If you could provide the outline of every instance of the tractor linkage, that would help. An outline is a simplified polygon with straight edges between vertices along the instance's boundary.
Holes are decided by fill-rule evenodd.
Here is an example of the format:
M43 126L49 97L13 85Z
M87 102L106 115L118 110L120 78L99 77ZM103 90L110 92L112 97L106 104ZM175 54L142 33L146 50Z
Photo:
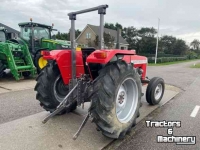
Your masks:
M86 100L84 100L87 87L90 85L91 85L91 80L89 80L89 76L85 74L81 76L82 77L76 80L78 80L76 84L73 88L69 90L69 93L65 96L63 100L57 107L57 109L47 116L42 122L44 124L51 118L58 114L63 110L69 106L70 106L71 103L76 100L77 102L77 104L79 107L82 103L82 107L84 110L84 102L86 102ZM89 118L89 111L85 118L75 135L73 137L74 141L75 140L77 139L79 135ZM72 82L72 80L70 80L69 88L73 86L70 86L70 85ZM77 95L77 101L75 96L76 96ZM76 95L75 92L76 91L77 94Z

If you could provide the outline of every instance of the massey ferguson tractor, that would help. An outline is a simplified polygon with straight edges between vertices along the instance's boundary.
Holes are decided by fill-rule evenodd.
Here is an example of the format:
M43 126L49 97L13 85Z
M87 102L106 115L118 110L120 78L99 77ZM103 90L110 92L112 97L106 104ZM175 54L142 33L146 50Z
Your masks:
M62 50L42 51L43 58L48 60L47 66L43 68L37 79L37 83L34 90L37 91L36 99L40 101L40 105L47 111L51 112L43 121L44 124L52 117L58 114L61 114L75 110L77 106L84 106L84 102L90 102L90 106L88 110L88 113L77 132L73 138L76 139L89 118L91 117L92 121L96 124L98 129L106 136L114 139L123 138L132 127L136 125L136 120L139 115L139 110L142 105L141 102L141 97L144 95L142 91L142 85L148 84L146 92L146 100L151 105L155 105L159 103L163 97L165 86L163 78L155 77L149 80L146 76L147 58L145 57L136 55L135 50L125 50L113 49L111 50L103 49L104 16L109 5L101 5L101 6L70 13L68 14L71 21L71 49ZM99 40L99 49L97 50L90 48L82 48L80 52L75 50L75 21L78 14L94 11L97 10L100 15Z

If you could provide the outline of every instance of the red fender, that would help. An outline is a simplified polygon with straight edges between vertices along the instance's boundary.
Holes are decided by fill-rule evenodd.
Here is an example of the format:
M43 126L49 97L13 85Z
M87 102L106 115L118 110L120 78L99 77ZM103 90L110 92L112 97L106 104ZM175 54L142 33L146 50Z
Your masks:
M71 64L71 50L53 50L47 55L48 54L44 55L43 54L43 58L49 60L54 60L56 61L58 66L63 80L65 84L69 84L69 80L71 79L71 69L72 71ZM84 69L82 57L82 52L80 51L76 51L76 76L77 78L80 77L81 74L84 74Z
M109 62L116 54L128 55L132 55L136 54L135 51L136 50L97 50L95 51L88 56L86 62L89 63L96 63L105 64ZM99 54L99 58L98 56Z
M146 72L147 62L147 58L143 56L136 55L135 50L97 50L95 51L87 57L87 63L96 63L105 64L109 62L116 54L120 54L124 55L123 60L127 62L128 63L133 63L135 68L141 68L143 70L142 77L143 81L146 77Z

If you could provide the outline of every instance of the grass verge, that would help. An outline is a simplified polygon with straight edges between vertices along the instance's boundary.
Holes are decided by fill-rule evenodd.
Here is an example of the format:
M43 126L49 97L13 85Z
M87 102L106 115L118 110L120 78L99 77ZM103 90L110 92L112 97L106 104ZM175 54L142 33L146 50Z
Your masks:
M192 68L200 68L200 63L195 63L197 64L193 64L192 66L189 67Z
M172 62L160 63L156 64L152 63L149 63L148 66L158 66L169 65L181 63L188 62L195 61L198 59L193 59L195 60L190 60L178 61Z

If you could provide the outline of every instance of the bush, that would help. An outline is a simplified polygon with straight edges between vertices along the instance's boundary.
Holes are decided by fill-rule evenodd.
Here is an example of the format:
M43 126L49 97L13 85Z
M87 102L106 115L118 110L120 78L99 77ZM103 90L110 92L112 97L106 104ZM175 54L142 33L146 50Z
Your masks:
M195 52L191 51L189 53L188 51L187 58L190 59L197 59L198 57L198 56Z
M180 55L166 54L163 52L159 52L157 55L158 58L163 57L180 57ZM149 57L155 57L155 54L141 53L137 54L139 55Z
M164 63L169 62L182 61L187 60L187 57L159 57L161 58L157 58L157 63ZM153 57L148 57L148 63L154 63L155 62L155 58Z

